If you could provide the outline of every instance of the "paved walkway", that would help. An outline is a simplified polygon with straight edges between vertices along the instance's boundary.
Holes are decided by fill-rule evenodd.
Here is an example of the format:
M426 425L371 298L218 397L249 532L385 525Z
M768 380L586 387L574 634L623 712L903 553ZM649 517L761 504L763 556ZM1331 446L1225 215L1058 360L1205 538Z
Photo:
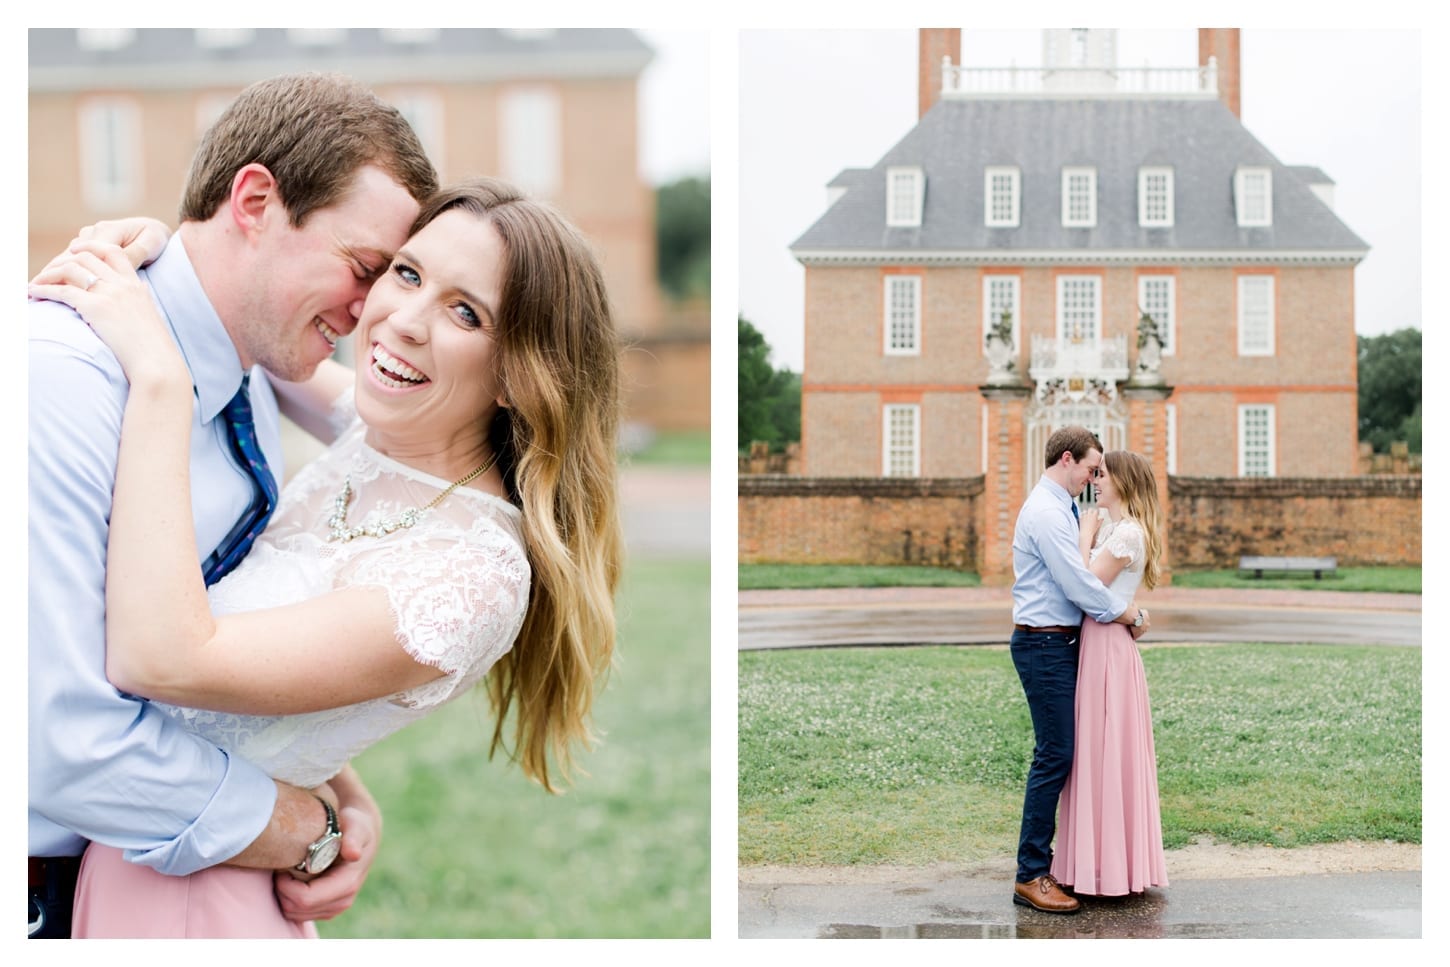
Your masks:
M1006 644L1011 628L1011 596L1008 588L874 588L848 589L741 591L738 596L738 647L742 650L772 648L907 644ZM1145 644L1236 641L1354 643L1417 646L1421 643L1421 595L1256 589L1190 589L1166 587L1140 595L1138 601L1151 610L1153 627Z

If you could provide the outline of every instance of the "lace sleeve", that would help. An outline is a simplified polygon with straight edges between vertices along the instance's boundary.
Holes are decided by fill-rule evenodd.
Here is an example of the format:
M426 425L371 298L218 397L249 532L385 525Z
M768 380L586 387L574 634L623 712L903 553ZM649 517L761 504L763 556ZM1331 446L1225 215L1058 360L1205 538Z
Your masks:
M436 705L477 681L511 647L523 621L529 595L529 567L523 549L507 534L486 525L454 539L434 537L411 546L406 554L378 554L359 559L350 583L380 586L388 591L399 643L417 661L445 671L444 677L403 693L395 700L415 708Z
M1123 519L1113 528L1104 545L1115 558L1125 559L1129 569L1143 560L1145 548L1145 539L1140 526L1135 520Z

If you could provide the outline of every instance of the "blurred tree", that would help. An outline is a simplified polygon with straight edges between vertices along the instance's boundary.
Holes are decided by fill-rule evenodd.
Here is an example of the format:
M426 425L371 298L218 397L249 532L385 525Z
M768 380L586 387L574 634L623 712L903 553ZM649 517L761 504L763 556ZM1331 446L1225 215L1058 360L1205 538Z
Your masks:
M1407 441L1411 453L1421 453L1422 397L1422 332L1416 328L1405 328L1388 334L1358 337L1358 393L1359 439L1371 443L1376 452L1388 452L1391 442Z
M782 450L785 444L800 440L800 375L787 369L775 369L770 362L771 350L763 335L743 317L738 317L738 442L741 454L747 452L752 442L767 442L774 451Z
M661 186L656 190L657 274L661 286L674 298L708 297L710 285L710 187L708 179L689 177Z

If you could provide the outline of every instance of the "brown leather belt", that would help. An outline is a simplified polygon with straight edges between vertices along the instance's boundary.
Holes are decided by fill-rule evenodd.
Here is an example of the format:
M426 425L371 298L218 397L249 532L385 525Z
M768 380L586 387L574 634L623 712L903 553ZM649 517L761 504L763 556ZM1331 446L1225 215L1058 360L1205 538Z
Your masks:
M72 875L78 869L81 857L28 857L29 873L29 888L35 888L45 886L48 871L53 875Z
M1037 627L1014 624L1014 630L1031 633L1044 633L1065 634L1074 635L1079 634L1081 630L1080 626L1047 626Z

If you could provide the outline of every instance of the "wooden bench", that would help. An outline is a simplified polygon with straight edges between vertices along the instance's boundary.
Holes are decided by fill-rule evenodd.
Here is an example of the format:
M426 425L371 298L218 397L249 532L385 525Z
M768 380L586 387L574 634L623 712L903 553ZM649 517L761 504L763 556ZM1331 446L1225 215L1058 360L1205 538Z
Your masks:
M1318 581L1324 573L1334 575L1337 565L1337 559L1333 557L1292 557L1242 556L1239 561L1239 571L1253 571L1256 579L1262 578L1265 571L1288 572L1312 572Z

